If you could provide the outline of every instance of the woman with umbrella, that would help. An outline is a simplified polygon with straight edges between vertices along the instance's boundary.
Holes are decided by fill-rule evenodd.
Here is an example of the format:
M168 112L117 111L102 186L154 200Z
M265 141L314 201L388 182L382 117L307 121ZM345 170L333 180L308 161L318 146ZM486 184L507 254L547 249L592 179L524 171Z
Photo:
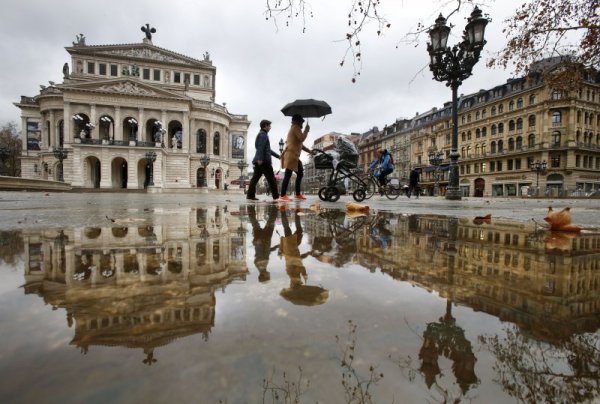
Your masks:
M287 196L287 188L293 172L296 172L295 193L295 198L301 200L306 199L301 193L301 183L303 176L303 167L300 158L301 151L304 150L311 153L311 150L303 146L303 142L306 138L311 127L307 124L303 131L302 128L304 121L303 117L298 114L292 115L292 124L288 133L286 146L281 155L281 167L285 169L285 173L283 178L279 200L282 201L289 201L292 199Z

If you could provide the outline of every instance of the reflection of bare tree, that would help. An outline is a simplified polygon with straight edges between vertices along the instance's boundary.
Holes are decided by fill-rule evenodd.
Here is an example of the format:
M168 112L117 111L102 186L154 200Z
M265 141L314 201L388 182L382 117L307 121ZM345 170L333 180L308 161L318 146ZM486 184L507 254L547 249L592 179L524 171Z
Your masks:
M527 335L523 335L517 328L513 327L506 330L506 337L492 336L481 336L481 340L498 359L494 368L498 372L499 382L510 395L526 402L586 402L600 398L600 334L582 334L572 336L566 341L554 346L529 339Z
M270 377L266 379L263 379L263 395L262 399L263 403L267 403L268 398L270 397L272 403L301 403L301 397L309 388L311 380L303 378L302 368L300 366L299 369L298 375L294 380L285 372L283 372L281 382L274 381L274 375L275 371L273 371Z
M16 258L22 254L24 250L24 246L21 234L21 232L11 231L0 231L0 260L5 262L7 264L12 265L16 263Z

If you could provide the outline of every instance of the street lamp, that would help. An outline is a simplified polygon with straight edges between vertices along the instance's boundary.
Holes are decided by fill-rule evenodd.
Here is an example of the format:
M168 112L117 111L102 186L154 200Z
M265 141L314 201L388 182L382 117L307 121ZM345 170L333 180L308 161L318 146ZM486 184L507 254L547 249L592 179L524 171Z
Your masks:
M63 171L63 160L67 158L68 154L68 150L61 147L56 148L56 146L53 150L54 157L59 160L59 180L60 182L64 182Z
M150 168L149 175L148 186L154 186L153 175L153 166L157 156L155 152L154 151L150 151L145 154L146 158L150 161Z
M441 15L437 18L434 27L429 32L431 42L427 46L427 50L430 56L430 68L436 81L445 82L452 90L452 142L450 156L449 181L446 199L453 200L461 200L461 195L459 185L459 176L458 159L460 155L458 151L458 113L457 90L464 80L471 76L473 67L478 61L482 50L486 42L484 38L485 28L489 20L483 17L480 9L476 6L469 18L463 34L463 41L451 48L446 45L451 28L446 25L446 19Z
M532 171L536 172L536 196L539 196L539 177L540 173L544 173L546 170L547 166L547 162L545 160L539 161L541 160L537 160L533 162L532 161L531 167L530 167Z
M164 129L163 124L161 121L157 121L153 124L158 128L156 133L158 134L160 138L161 146L163 149L165 146L164 139L164 135L167 133L166 129ZM154 141L157 142L159 141L155 137Z
M244 159L238 161L237 165L240 170L240 188L245 188L245 184L244 180L243 173L244 168L248 166L248 165Z
M202 182L201 187L207 187L207 179L206 181L207 174L206 167L209 165L210 161L210 157L206 154L200 158L200 162L204 169L204 174L202 178Z
M278 142L279 146L279 150L281 154L282 153L284 148L284 143L283 139L280 139L279 144Z
M440 165L443 160L444 153L441 151L430 150L428 154L429 160L431 165L434 166L434 196L439 195L439 175L438 171Z

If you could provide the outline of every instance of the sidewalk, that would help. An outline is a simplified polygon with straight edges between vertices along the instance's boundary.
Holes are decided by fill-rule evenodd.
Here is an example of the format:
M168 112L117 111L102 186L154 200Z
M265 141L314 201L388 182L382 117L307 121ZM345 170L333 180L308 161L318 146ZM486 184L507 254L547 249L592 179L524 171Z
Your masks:
M0 195L0 230L6 230L26 227L83 226L91 226L103 224L106 220L106 216L149 215L156 211L172 211L174 215L193 208L208 208L216 206L227 206L229 211L239 211L241 206L249 203L242 194L225 192L161 194L131 193L74 193L2 191ZM520 221L536 221L542 223L550 205L557 211L567 206L571 208L573 224L587 228L600 229L600 199L531 199L509 198L464 198L460 201L450 201L440 197L407 198L401 195L397 200L391 201L384 197L375 196L361 203L368 205L372 211L383 210L401 214L435 214L462 217L484 216L490 214L495 218L502 218ZM334 203L320 201L316 195L308 195L305 201L287 203L306 208L318 201L322 207L345 209L346 202L354 200L350 197L344 196ZM268 195L259 195L258 205L272 200Z

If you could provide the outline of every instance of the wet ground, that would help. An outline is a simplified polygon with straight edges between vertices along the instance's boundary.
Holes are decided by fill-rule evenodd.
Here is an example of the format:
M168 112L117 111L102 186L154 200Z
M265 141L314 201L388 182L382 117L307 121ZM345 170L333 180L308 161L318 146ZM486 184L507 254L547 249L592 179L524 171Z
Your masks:
M347 215L343 201L310 209L316 199L282 205L262 203L247 204L241 195L50 194L46 193L0 193L0 328L3 341L0 364L0 399L4 402L290 402L449 402L578 402L599 400L600 336L600 229L597 200L468 200L453 202L431 198L369 201L369 215ZM570 206L574 224L585 228L581 233L549 232L542 223L550 204L557 210Z

